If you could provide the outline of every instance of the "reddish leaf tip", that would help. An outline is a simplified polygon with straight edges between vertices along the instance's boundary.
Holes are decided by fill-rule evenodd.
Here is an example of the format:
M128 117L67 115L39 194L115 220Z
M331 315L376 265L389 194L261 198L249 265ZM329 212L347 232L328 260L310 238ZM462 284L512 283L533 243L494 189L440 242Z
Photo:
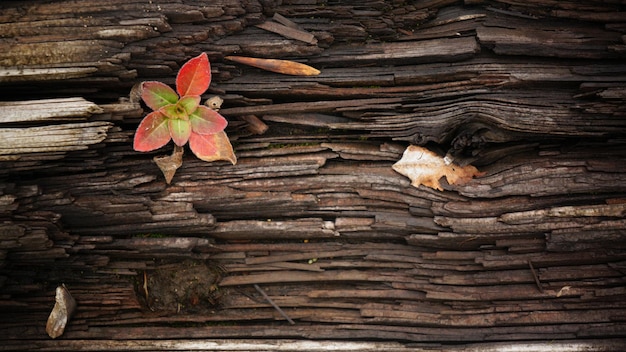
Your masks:
M135 151L144 152L152 151L161 147L168 143L171 138L168 126L168 119L162 114L158 112L152 112L143 119L139 125L134 136L133 147Z
M210 64L206 53L203 53L191 59L182 66L178 73L176 80L176 88L181 97L189 95L201 95L208 89L211 79L211 75Z

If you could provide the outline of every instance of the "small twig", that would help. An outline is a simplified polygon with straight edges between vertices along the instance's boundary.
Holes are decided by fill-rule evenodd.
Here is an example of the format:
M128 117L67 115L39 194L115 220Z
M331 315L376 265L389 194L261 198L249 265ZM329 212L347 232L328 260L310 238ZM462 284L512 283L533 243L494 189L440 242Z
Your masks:
M540 292L543 293L543 289L540 282L535 270L530 259L527 260L529 261L527 261L533 277L536 284Z
M292 326L296 323L268 296L267 295L257 284L254 284L255 289L264 297L264 299L268 301Z
M143 287L146 299L146 303L147 302L149 301L148 284L148 278L147 273L148 272L144 271L143 276L144 281L143 282Z

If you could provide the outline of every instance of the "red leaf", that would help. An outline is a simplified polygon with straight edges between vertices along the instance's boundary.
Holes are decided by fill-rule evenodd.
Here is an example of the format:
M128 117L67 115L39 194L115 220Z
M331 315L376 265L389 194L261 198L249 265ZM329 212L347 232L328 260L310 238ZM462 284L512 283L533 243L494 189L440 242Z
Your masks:
M189 139L190 148L195 155L200 159L208 162L218 160L223 160L230 161L233 165L236 164L237 160L227 135L224 131L214 134L204 134L192 133Z
M152 112L143 119L137 129L135 135L133 148L137 151L145 152L160 148L169 142L170 138L170 134L168 126L168 119L162 114L158 112Z
M151 81L147 82L142 82L142 98L148 107L155 111L167 105L174 104L178 101L179 98L175 91L170 87L160 82L156 81Z
M191 131L191 127L190 122L180 119L169 119L169 130L172 138L175 144L179 146L184 146L188 141L190 137Z
M214 134L222 131L227 127L227 122L225 118L221 115L215 111L205 106L200 105L189 117L189 121L191 122L191 127L194 133L203 134Z
M210 65L206 53L203 53L198 56L191 59L181 67L176 79L176 84L177 90L180 96L195 95L201 95L208 89L211 79Z

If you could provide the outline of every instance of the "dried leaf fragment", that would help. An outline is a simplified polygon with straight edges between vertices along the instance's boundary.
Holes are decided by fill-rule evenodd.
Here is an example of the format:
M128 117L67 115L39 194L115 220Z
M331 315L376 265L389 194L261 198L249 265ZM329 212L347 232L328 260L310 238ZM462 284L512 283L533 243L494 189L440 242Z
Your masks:
M152 158L164 175L167 184L170 184L178 168L182 167L184 149L181 147L176 145L171 155L169 156L159 156Z
M563 286L556 295L556 297L560 297L569 293L570 293L571 286Z
M46 331L51 338L56 338L62 335L66 326L74 312L76 308L76 302L67 289L64 284L56 288L55 304L48 318L46 326Z
M439 182L441 177L445 176L449 184L464 184L474 177L478 177L485 174L477 170L474 166L470 165L462 167L451 163L447 164L444 159L435 153L425 148L417 146L411 145L405 150L401 159L392 166L395 171L411 179L413 186L417 188L421 185L441 191L444 191Z
M226 56L225 59L269 71L288 75L307 76L312 76L319 75L320 71L310 66L300 63L287 60L269 59L235 56Z

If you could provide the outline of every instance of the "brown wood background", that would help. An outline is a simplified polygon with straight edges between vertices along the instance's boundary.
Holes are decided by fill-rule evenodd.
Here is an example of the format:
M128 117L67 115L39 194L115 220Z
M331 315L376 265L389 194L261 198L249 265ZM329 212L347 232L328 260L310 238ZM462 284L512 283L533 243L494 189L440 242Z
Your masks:
M498 350L505 347L559 350L576 346L595 351L622 350L626 331L626 5L619 1L317 1L313 0L177 1L13 1L0 3L0 325L1 350L228 350L297 350L339 348L346 350ZM212 63L213 82L204 99L216 95L224 99L221 112L229 121L228 132L239 160L238 164L200 162L189 153L169 186L151 159L170 150L139 154L132 150L133 131L147 111L129 94L134 83L152 79L172 84L180 64L204 51ZM163 265L187 260L223 268L213 307L165 314L148 310L141 285ZM409 180L390 169L409 143L427 146L487 173L464 186L446 186L444 192L410 186ZM295 60L319 68L320 76L294 78L225 61L227 54ZM78 302L78 310L63 336L53 341L45 334L45 322L54 302L54 288L64 282ZM266 31L278 14L298 24L300 40L284 36L293 30ZM255 283L296 323L291 326L254 288Z

